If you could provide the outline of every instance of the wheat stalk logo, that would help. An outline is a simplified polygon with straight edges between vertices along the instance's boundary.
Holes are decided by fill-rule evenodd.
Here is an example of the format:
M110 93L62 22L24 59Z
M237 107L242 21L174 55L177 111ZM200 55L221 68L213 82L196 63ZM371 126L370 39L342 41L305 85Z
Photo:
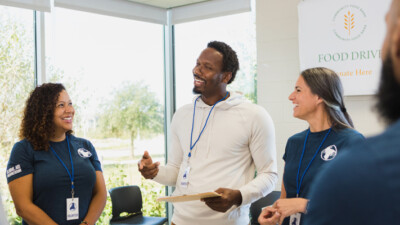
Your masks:
M344 15L344 19L345 23L344 21L345 26L344 26L347 31L348 29L349 35L350 37L351 31L355 26L354 23L355 23L354 18L354 14L352 14L349 10L348 13Z

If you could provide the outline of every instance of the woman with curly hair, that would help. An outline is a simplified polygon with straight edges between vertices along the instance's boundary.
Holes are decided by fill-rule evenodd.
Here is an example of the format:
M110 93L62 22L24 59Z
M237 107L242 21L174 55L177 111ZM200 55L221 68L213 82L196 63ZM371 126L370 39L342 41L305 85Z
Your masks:
M20 134L21 141L17 142L13 147L7 167L7 178L10 191L18 215L22 217L24 224L69 224L94 225L102 212L106 202L106 189L100 163L93 145L89 141L72 135L73 120L75 111L69 96L62 84L47 83L35 88L27 100L21 125Z

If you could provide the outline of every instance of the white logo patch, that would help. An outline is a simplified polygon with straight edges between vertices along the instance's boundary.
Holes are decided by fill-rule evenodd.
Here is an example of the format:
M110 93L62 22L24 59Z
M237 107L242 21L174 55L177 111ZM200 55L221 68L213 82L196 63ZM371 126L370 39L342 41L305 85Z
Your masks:
M88 158L92 156L92 153L90 151L83 148L79 148L77 152L78 152L79 156L81 156L83 158Z
M324 149L321 153L321 159L326 160L324 161L329 161L335 158L337 154L337 147L335 145L331 145Z
M10 167L7 171L7 178L11 177L12 176L21 172L22 172L20 165L20 164L16 165L14 167Z

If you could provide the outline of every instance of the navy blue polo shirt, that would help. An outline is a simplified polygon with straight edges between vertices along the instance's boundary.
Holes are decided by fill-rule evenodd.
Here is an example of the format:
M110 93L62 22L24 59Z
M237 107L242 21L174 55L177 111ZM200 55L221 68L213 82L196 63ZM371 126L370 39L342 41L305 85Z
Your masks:
M87 140L70 135L69 134L68 139L70 143L71 154L73 162L74 168L75 197L79 197L79 219L66 221L66 199L71 197L71 183L70 178L65 168L50 149L47 151L41 150L35 151L30 143L25 139L16 143L13 147L7 167L6 175L8 183L14 180L29 174L33 174L33 203L40 208L57 223L66 225L79 224L87 214L92 197L92 193L96 180L96 171L101 171L101 165L93 145ZM51 146L64 163L71 174L71 162L68 149L67 140L59 142L50 142ZM24 221L23 224L28 224Z
M308 198L310 187L314 180L314 179L324 166L335 160L337 155L346 147L359 144L363 142L364 138L360 133L353 129L346 128L344 129L332 129L320 149L306 173L300 187L299 197ZM303 151L304 143L308 130L309 129L294 135L288 139L288 140L283 158L285 162L283 181L286 191L286 198L295 198L297 191L297 184L296 182L300 159ZM302 162L301 163L299 175L300 179L327 133L330 129L319 132L310 132L308 137ZM283 224L289 224L289 220L287 217Z

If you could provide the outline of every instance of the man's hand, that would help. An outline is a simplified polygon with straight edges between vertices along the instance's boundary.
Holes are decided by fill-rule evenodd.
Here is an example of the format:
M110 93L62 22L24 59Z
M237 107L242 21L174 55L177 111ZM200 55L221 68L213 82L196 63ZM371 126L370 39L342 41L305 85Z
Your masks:
M275 225L280 222L280 216L279 212L276 211L278 210L270 206L269 206L265 208L264 208L259 216L258 221L260 224L261 225Z
M158 166L161 164L159 162L153 163L152 159L148 152L146 150L143 155L141 160L138 163L138 169L141 173L144 178L149 179L153 179L157 174L159 170Z
M238 205L237 206L241 205L242 201L242 196L239 190L235 190L226 188L220 188L215 191L223 196L218 197L208 198L202 199L202 201L204 201L207 206L216 211L221 212L225 212L229 209L234 205Z

